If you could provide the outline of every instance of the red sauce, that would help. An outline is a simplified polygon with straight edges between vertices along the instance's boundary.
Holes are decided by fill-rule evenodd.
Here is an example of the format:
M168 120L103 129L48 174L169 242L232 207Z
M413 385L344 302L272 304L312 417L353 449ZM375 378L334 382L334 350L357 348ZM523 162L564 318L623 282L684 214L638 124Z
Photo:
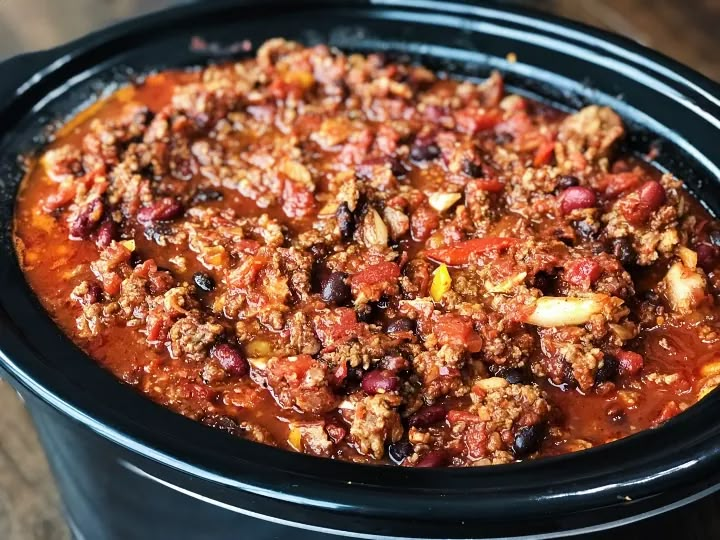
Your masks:
M691 405L720 382L716 302L720 228L675 179L616 151L625 128L612 110L592 105L570 115L506 92L497 73L481 84L441 79L421 67L390 63L378 55L360 56L273 40L262 46L256 59L190 72L164 72L120 90L70 121L29 172L17 200L15 240L28 282L59 326L93 359L155 401L189 417L252 440L325 457L416 466L457 466L495 464L579 450L655 427Z

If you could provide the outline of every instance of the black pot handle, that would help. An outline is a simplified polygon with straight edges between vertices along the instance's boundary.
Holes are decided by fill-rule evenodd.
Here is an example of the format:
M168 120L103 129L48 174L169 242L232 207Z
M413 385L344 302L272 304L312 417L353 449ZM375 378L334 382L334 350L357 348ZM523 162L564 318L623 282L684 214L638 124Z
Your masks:
M58 48L35 52L21 54L0 62L0 109L4 112L9 107L23 94L56 68L56 62L64 57L66 53L65 47Z

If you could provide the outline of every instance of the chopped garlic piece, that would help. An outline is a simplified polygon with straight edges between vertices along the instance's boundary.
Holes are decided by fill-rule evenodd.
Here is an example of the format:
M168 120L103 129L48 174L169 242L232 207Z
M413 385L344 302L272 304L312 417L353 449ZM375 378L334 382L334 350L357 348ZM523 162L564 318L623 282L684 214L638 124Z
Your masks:
M706 278L681 262L676 262L671 266L663 280L666 296L674 312L682 313L689 313L701 303L705 295L706 285Z
M428 201L432 208L441 213L449 209L463 197L460 193L454 193L437 192L429 194Z
M433 278L430 289L430 294L434 301L438 302L442 299L443 295L451 289L452 280L447 267L445 264L441 264L433 273Z

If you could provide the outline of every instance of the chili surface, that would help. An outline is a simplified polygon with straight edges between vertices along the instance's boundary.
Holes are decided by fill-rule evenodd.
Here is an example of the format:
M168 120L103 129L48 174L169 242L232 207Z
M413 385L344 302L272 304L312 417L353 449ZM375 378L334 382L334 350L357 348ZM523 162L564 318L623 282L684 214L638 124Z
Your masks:
M58 325L96 361L152 399L184 415L251 440L323 457L424 467L488 465L582 450L656 426L692 405L720 382L717 294L720 228L675 177L617 149L626 129L611 109L591 104L571 115L506 91L497 72L481 83L448 79L420 66L391 62L381 54L360 55L273 39L259 47L256 58L194 70L160 72L119 90L69 121L31 168L18 197L15 222L16 248L28 281Z

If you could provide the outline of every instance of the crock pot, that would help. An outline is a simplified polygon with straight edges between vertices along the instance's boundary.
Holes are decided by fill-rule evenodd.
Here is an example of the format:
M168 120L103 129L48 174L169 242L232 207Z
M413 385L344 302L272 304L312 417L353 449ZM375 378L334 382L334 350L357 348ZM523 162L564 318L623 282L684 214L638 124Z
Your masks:
M571 110L590 102L610 105L625 118L631 133L626 142L629 150L643 155L652 147L661 149L656 164L677 174L711 211L720 211L720 87L693 71L625 39L553 17L503 7L422 0L391 0L326 2L218 1L182 6L114 26L57 49L17 57L0 64L0 365L3 374L25 399L56 477L74 536L93 540L233 538L446 538L551 537L614 527L674 508L715 491L720 478L720 393L716 392L661 427L601 447L569 455L515 464L469 469L421 469L360 465L296 454L237 439L170 412L144 398L87 358L53 323L26 284L13 249L11 235L14 198L24 170L19 156L40 148L55 126L105 92L154 70L206 64L253 53L241 45L245 39L255 46L276 35L309 43L326 43L347 50L398 53L454 76L478 78L498 68L512 90Z

